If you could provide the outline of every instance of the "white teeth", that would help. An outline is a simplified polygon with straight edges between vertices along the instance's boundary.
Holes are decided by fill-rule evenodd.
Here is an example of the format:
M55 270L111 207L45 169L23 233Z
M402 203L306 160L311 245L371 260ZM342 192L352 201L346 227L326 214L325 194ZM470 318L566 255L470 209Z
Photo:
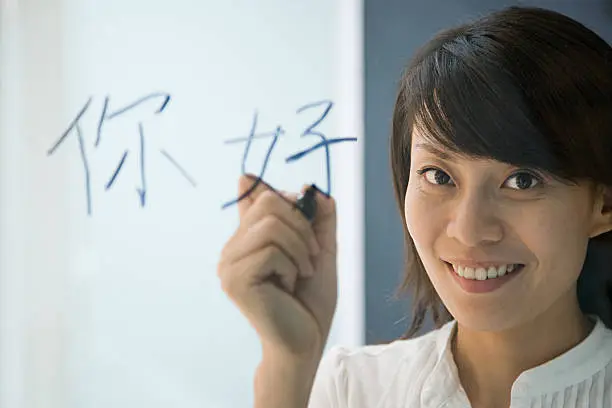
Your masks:
M482 280L491 279L503 276L507 273L511 272L518 266L515 264L511 264L507 265L502 265L497 267L491 266L488 268L476 268L466 267L459 265L452 265L453 269L458 275L467 279L478 280Z

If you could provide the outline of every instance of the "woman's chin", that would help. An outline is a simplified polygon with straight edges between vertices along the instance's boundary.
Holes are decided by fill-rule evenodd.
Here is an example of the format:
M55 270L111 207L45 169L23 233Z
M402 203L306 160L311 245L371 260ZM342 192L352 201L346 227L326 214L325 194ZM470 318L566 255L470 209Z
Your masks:
M484 311L481 305L476 306L472 305L462 305L464 306L454 307L450 311L460 327L471 331L486 332L499 332L511 329L521 324L521 318L517 315L516 311L511 311L506 307L489 307Z

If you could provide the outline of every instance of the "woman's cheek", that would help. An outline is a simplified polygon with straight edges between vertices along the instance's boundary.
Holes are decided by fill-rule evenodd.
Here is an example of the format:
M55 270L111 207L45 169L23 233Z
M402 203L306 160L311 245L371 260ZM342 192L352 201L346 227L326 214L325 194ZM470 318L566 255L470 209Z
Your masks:
M436 225L436 221L440 219L438 213L438 206L435 201L430 199L422 192L409 189L406 195L405 206L405 216L408 230L413 240L424 244L426 241L430 241L436 230L439 226Z

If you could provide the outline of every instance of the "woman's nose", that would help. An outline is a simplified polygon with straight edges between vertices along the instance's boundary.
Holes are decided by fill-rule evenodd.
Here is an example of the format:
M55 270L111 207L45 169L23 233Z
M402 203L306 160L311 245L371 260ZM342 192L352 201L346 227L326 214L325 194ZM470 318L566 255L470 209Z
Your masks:
M503 229L501 221L497 216L495 206L491 199L482 195L470 194L457 199L456 205L453 207L451 216L447 226L447 234L450 238L454 238L466 247L475 247L497 242L501 240L503 236Z

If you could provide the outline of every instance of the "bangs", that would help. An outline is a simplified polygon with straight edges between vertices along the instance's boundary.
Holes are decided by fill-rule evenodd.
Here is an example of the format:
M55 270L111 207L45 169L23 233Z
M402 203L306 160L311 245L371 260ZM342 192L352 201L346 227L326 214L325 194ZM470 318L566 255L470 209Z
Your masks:
M521 85L509 71L508 66L504 66L498 61L493 61L485 55L465 55L465 47L455 46L448 44L427 56L411 70L404 83L405 87L407 120L429 141L460 155L472 158L491 159L517 166L533 168L548 173L552 176L570 181L567 172L569 161L561 146L555 143L527 103L526 87Z

